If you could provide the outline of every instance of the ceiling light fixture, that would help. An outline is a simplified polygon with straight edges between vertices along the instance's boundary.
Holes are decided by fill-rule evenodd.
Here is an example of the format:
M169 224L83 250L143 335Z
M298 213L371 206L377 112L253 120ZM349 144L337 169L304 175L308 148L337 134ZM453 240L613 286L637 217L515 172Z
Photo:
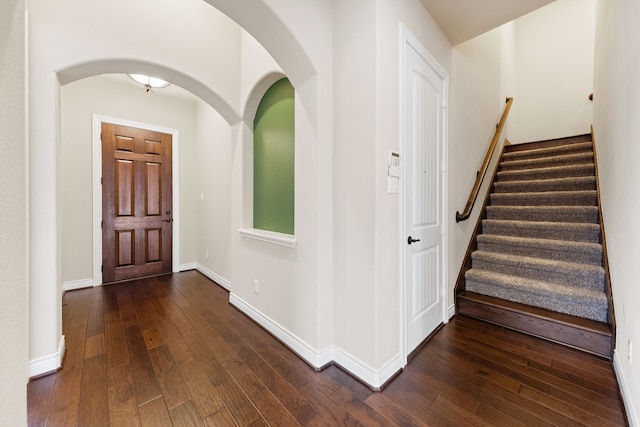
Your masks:
M146 92L152 91L152 89L168 87L170 83L164 80L157 78L145 75L139 74L128 74L129 77L135 81L141 84L146 88Z

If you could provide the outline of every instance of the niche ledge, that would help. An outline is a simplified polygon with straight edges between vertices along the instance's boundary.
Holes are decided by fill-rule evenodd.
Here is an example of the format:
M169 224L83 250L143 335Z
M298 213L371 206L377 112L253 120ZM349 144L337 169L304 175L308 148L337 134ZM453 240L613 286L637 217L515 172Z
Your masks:
M295 248L296 244L296 239L294 235L287 234L252 228L237 229L241 236L248 238L291 248Z

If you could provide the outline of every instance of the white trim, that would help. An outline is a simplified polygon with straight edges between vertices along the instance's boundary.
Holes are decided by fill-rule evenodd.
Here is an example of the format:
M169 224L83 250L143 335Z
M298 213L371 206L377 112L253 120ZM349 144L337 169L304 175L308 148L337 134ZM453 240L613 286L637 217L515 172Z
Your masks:
M241 236L274 244L283 246L291 248L295 248L297 240L294 235L292 235L276 232L251 228L237 229Z
M102 284L102 231L101 227L102 215L102 189L101 185L102 165L101 134L101 126L103 122L164 133L172 135L172 215L173 219L172 242L172 272L181 271L179 262L180 256L179 233L180 227L179 174L179 131L175 129L96 114L92 114L92 121L93 195L93 286L98 286Z
M448 320L452 318L456 313L456 309L455 304L451 304L448 309L447 314L447 318Z
M629 384L624 374L624 371L621 364L619 353L616 348L614 352L613 364L620 390L630 427L640 427L640 421L634 407L631 390L629 388Z
M443 102L441 106L443 111L442 126L443 149L441 166L442 188L442 204L441 208L442 222L441 249L443 253L442 258L441 272L442 276L440 294L442 301L442 322L446 324L455 312L455 305L447 308L448 282L448 273L447 262L448 244L447 240L448 226L447 208L448 204L448 121L449 87L449 74L402 22L400 26L399 91L400 96L399 103L399 136L401 156L406 154L406 147L404 135L404 107L406 52L406 45L411 46L429 65L442 80L443 84ZM407 293L406 272L407 264L404 239L401 238L399 243L401 263L400 274L401 292L400 305L401 320L400 325L401 353L402 367L406 366L409 352L407 348L407 320L406 305ZM399 222L400 236L406 236L406 226L405 203L406 199L405 188L404 184L399 194L400 221ZM401 183L407 181L406 168L401 168Z
M399 373L403 368L403 363L401 354L399 354L388 362L386 366L379 370L375 370L363 362L335 347L334 352L334 362L353 375L377 391L389 380Z
M50 355L41 357L37 359L31 360L28 363L29 378L32 378L46 374L52 373L60 369L66 348L65 345L65 336L62 335L59 343L59 347L57 352Z
M374 389L378 389L403 369L403 360L400 354L390 360L384 368L376 370L335 346L330 346L322 350L316 350L280 325L231 292L229 302L234 306L253 320L283 343L304 360L316 369L320 369L331 363L335 363Z
M193 270L197 269L198 265L198 263L194 262L190 263L180 264L179 266L179 270L177 271L181 272L186 271Z
M232 290L231 289L231 284L230 282L204 266L198 263L195 263L195 269L228 291Z
M230 293L229 302L277 338L314 367L319 368L331 362L331 359L325 359L332 352L322 352L325 358L321 358L321 353L319 353L306 343L295 336L279 324L263 314L252 306L241 299L233 293Z
M87 278L89 279L84 279L72 281L64 282L63 285L63 289L65 292L68 291L85 288L92 287L94 286L94 279L92 278Z

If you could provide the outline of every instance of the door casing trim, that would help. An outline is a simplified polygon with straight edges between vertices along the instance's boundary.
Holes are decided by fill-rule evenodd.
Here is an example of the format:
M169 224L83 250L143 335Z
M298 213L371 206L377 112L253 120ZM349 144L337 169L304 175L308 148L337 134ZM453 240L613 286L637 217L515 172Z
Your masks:
M101 128L103 122L108 123L164 133L172 135L172 205L173 219L172 242L172 272L180 272L180 241L179 237L180 223L179 180L179 131L175 129L96 114L92 114L92 163L93 181L92 185L93 193L92 199L93 205L93 286L102 286L102 231L101 227L102 215L102 187L101 183L102 169Z

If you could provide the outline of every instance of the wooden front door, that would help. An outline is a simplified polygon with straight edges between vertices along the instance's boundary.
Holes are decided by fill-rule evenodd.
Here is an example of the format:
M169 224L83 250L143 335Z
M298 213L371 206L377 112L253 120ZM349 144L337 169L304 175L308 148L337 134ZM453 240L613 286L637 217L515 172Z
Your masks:
M107 123L102 123L102 195L103 283L106 283L140 277L172 272L172 136L168 134Z

